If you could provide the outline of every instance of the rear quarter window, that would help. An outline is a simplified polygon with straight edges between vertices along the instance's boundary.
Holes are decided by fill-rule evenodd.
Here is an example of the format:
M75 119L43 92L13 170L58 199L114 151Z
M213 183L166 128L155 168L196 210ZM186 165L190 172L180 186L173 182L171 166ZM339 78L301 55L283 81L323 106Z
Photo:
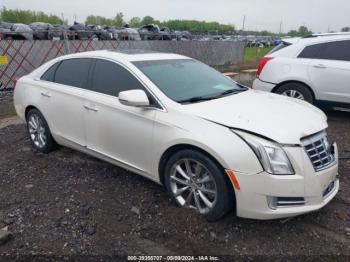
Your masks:
M325 44L324 48L321 52L321 59L333 60L346 61L350 61L350 41L337 41L335 42L330 42L326 44Z
M82 87L82 84L86 82L88 77L89 70L91 61L91 59L87 58L73 58L75 59L71 59L63 60L60 64L56 70L54 78L54 82L70 86L77 87Z
M42 75L40 79L43 80L53 82L54 80L55 73L58 66L59 66L60 62L57 63L53 65Z
M316 44L314 45L306 46L298 56L298 58L316 59L319 59L321 56L321 50L324 49L325 44Z

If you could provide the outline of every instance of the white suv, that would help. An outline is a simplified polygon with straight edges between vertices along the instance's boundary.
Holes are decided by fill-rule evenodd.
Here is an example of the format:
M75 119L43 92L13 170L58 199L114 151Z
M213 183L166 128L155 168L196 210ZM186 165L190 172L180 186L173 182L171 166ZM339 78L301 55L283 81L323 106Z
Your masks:
M193 208L210 220L217 220L235 206L238 216L259 219L267 219L293 216L319 209L325 205L335 196L339 189L337 153L337 147L328 143L326 134L327 122L324 113L307 103L286 97L248 89L234 82L208 66L187 57L173 54L146 53L139 51L96 51L60 57L47 63L28 75L18 80L14 95L15 108L19 116L26 121L29 135L35 148L47 154L58 144L76 149L132 171L164 185L173 199L181 206Z
M252 85L254 89L266 91L281 94L292 97L305 100L316 105L331 107L349 108L350 104L350 34L329 34L325 35L315 35L305 38L286 40L262 59L257 74L257 78Z

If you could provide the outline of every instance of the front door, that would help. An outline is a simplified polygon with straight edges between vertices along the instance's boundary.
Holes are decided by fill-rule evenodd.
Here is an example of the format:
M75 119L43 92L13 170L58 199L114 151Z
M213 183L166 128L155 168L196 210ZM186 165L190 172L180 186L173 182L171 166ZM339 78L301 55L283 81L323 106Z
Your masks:
M109 60L95 59L93 70L90 81L91 85L90 87L91 91L87 91L84 104L85 108L84 116L85 120L87 140L87 147L112 159L146 173L150 172L154 120L155 114L155 110L128 106L121 104L118 99L118 95L120 91L135 89L144 89L143 85L127 70L122 66Z

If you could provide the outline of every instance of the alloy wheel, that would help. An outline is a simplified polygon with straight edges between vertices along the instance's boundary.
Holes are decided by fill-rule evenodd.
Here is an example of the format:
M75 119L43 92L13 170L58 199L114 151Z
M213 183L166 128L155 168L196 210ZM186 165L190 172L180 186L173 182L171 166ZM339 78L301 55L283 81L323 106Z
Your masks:
M47 142L47 138L45 134L46 132L44 124L41 118L36 114L31 114L28 120L28 126L30 137L33 142L38 148L44 148Z
M282 95L298 99L302 100L306 100L305 99L302 93L296 90L287 90L283 92Z
M217 199L217 187L213 176L205 166L199 162L193 159L181 159L174 164L171 169L170 180L170 188L175 198L181 206L192 208L196 209L200 214L207 214L215 207Z

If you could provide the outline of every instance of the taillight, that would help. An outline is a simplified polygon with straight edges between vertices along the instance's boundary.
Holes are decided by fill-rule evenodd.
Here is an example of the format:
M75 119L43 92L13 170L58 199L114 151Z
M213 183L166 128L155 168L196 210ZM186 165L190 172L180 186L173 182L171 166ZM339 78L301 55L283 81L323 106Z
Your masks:
M268 62L274 58L272 57L265 57L261 58L259 66L257 72L256 77L259 77L263 69Z

